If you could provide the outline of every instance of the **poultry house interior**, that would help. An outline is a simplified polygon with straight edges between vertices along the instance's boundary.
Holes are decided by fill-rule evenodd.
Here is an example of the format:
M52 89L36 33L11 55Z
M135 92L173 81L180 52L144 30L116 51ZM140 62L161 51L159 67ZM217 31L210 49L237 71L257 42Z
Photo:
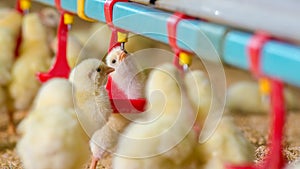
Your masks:
M57 10L54 4L50 6L40 0L35 1L25 0L12 1L2 0L0 4L0 139L0 169L25 169L154 169L158 168L199 169L234 169L229 165L252 165L266 169L300 169L300 129L297 124L300 119L300 86L299 79L292 79L297 72L293 72L291 76L283 73L274 78L270 73L262 76L257 74L255 65L247 70L225 63L226 57L222 58L214 66L214 60L206 61L207 57L198 56L197 52L192 54L181 48L185 45L167 44L157 35L153 38L132 33L103 22L90 21L90 17L73 15L71 29L67 23L68 12ZM138 6L137 11L145 5L151 9L168 13L174 7L163 0L157 0L157 5L153 5L156 1L133 0ZM299 42L284 38L279 43L292 44L297 50L293 56L299 61L300 51ZM30 11L25 11L22 15L15 10L16 4L21 1L31 4ZM278 39L253 33L260 48L268 40ZM279 148L277 153L271 140L279 133L275 128L281 131L282 138L278 140ZM175 23L181 36L189 32L183 29L187 25ZM44 78L38 75L49 73L52 69L56 69L54 65L61 66L56 73ZM130 20L135 27L147 27L155 25L133 23L138 20ZM226 44L221 44L215 53L222 52L226 53ZM186 19L195 18L175 13L175 18ZM231 24L229 29L222 37L230 36L231 29L236 29ZM58 60L58 56L64 56L66 66L60 70L64 61ZM287 113L278 120L276 112ZM271 93L276 87L280 88L281 93ZM252 32L238 26L237 31ZM206 48L217 43L211 42L209 46L198 41ZM114 10L127 10L118 5ZM283 129L274 124L281 121ZM259 49L258 55L268 53ZM202 22L215 22L210 18ZM169 27L163 32L175 30ZM66 26L64 30L58 33L62 26ZM197 38L190 35L191 42ZM96 0L91 1L91 5L95 5ZM171 6L166 11L164 5ZM120 24L130 27L120 20ZM173 42L170 38L164 41ZM114 38L118 40L113 44ZM279 105L284 101L284 106ZM275 161L271 159L277 157Z

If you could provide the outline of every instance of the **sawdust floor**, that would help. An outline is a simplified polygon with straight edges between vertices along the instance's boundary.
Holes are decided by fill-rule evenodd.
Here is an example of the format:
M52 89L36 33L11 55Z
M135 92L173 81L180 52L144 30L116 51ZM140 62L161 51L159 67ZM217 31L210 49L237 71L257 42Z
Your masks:
M264 158L267 151L266 147L269 123L268 125L269 119L267 115L233 115L236 122L248 140L249 139L256 147L256 161L260 161ZM0 126L0 169L22 169L22 165L15 151L15 147L17 139L16 136L7 135L6 128L7 121L5 116L1 115ZM284 155L289 162L293 161L300 156L300 129L298 125L300 117L300 112L296 113L290 111L287 117L286 134L284 144L285 146L284 151ZM112 158L108 157L107 159L103 159L98 165L98 169L106 169L111 168L110 162ZM22 118L17 115L17 122ZM87 165L82 168L88 168L88 163Z

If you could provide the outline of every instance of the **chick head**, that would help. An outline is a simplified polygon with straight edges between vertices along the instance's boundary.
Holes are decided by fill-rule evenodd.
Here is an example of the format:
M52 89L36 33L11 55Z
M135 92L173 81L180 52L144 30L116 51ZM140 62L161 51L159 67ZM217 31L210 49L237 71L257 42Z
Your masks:
M46 8L42 9L39 13L39 15L41 19L43 24L48 27L53 28L57 28L59 22L60 16L58 12L53 8Z
M22 36L23 40L33 40L31 41L40 40L45 40L46 42L47 37L46 28L43 24L40 18L37 13L29 13L29 14L24 16L23 19L22 32Z
M127 51L122 50L121 47L116 47L112 49L111 52L109 52L106 58L106 64L111 67L113 68L117 68L121 63L128 55L126 52Z
M69 78L72 83L77 87L81 86L87 88L87 90L92 89L93 85L97 85L97 87L106 85L108 74L114 71L114 68L112 68L108 66L103 62L97 59L92 58L94 59L87 59L83 61L74 68L71 73Z

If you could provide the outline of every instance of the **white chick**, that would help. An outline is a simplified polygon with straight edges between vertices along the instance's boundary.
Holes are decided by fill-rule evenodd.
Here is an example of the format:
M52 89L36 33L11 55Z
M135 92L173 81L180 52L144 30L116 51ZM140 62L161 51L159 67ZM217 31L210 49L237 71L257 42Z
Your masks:
M213 135L203 144L199 144L197 148L199 152L200 156L199 160L205 163L204 168L207 169L213 168L216 169L225 169L225 164L242 164L249 163L253 162L254 158L254 148L252 144L245 138L241 132L234 123L232 118L228 117L223 117L219 125Z
M119 136L130 122L129 120L124 117L120 114L112 114L109 118L108 122L100 129L95 132L92 137L90 141L90 148L92 152L92 161L90 167L90 169L96 169L97 163L100 159L111 153L115 152L115 149L117 145Z
M161 169L166 168L179 169L183 168L188 169L197 167L197 154L194 154L194 149L197 143L195 133L191 132L196 114L193 110L182 87L182 83L177 70L172 64L166 64L161 66L156 70L152 71L149 77L146 88L147 98L149 102L149 109L145 113L149 114L144 123L131 123L125 130L122 137L120 137L116 153L117 155L113 157L112 165L114 169L128 168L133 169Z
M36 75L37 72L44 72L48 70L50 64L51 54L50 50L47 43L47 36L45 27L42 24L40 19L36 13L31 13L26 15L23 19L22 32L22 42L20 48L20 55L14 64L12 70L12 78L11 82L9 86L9 93L13 100L14 104L14 109L17 110L26 111L30 106L35 96L38 91L41 83L37 80Z
M76 114L72 105L72 84L65 79L52 79L46 82L39 92L38 96L35 101L35 105L30 113L21 123L18 127L18 132L22 134L22 137L17 145L17 151L23 164L26 169L80 169L87 162L89 153L87 140L88 138L81 127Z
M74 98L76 110L80 121L90 137L98 129L104 126L108 119L112 111L108 95L105 86L107 79L108 74L115 70L107 66L101 61L97 59L86 59L78 65L73 69L70 75L70 80L73 84L74 88Z
M112 49L110 53L107 54L106 61L107 65L111 66L111 67L115 68L115 72L111 73L112 80L117 86L120 90L124 92L127 97L127 98L134 99L143 98L144 96L144 90L145 82L146 78L144 72L139 68L138 63L134 60L134 56L128 54L119 47L115 47L117 48ZM114 96L114 94L111 95Z
M123 60L127 57L127 53L123 50L122 51L121 47L116 47L112 49L111 52L109 52L106 58L106 64L111 67L116 69L117 68L119 67Z
M253 113L264 114L268 113L270 109L270 105L269 102L265 101L262 100L261 95L259 91L259 86L257 82L252 82L244 81L232 85L228 90L227 97L227 101L226 106L228 110L233 111L240 111L246 113ZM285 99L286 104L287 102L287 108L288 110L299 109L299 105L297 100L291 91L287 89L285 89L284 93Z

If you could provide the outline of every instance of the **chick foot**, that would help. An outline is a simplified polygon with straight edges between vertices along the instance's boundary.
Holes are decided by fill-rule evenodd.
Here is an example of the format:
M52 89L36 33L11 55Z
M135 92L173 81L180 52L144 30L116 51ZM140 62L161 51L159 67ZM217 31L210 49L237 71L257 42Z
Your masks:
M98 161L99 161L99 159L93 156L92 155L92 159L89 169L96 169Z

